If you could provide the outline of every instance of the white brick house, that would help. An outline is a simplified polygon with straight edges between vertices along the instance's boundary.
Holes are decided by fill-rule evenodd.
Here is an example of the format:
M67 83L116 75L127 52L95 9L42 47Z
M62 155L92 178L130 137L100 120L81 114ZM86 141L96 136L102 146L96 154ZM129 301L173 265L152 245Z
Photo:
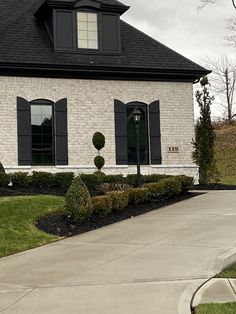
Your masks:
M192 83L210 72L185 58L122 21L119 16L129 8L115 0L67 0L61 1L17 0L14 9L8 3L0 5L1 12L5 12L0 23L0 115L1 119L0 140L0 159L8 171L31 170L91 172L95 170L93 162L96 152L91 141L94 133L98 131L106 136L106 145L102 152L106 162L104 173L135 173L136 151L132 120L130 118L133 108L138 107L142 113L140 131L142 173L159 173L197 175L198 170L192 161L192 139L194 135L193 102Z

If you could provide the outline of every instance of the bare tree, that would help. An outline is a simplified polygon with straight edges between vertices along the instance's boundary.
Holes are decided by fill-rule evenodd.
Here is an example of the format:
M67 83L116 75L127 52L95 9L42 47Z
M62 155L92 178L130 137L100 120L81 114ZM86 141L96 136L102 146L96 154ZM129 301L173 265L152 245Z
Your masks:
M236 47L236 18L235 16L227 19L226 20L226 30L227 34L225 38L229 45L232 46ZM205 7L206 5L210 4L214 4L220 1L218 0L200 0L201 4L199 7L201 9ZM231 1L234 9L236 10L236 0L229 0L227 1Z
M236 47L236 17L233 17L226 19L226 28L227 34L225 38L230 46Z
M203 7L209 4L213 4L219 1L217 0L201 0L202 5L200 6ZM232 4L234 8L235 10L236 8L236 0L231 0Z
M208 57L206 61L208 67L212 70L211 79L211 87L212 91L223 101L219 103L224 109L228 121L230 122L236 115L234 105L235 107L235 100L236 78L236 66L234 62L230 60L226 57L223 57L219 59L212 59Z

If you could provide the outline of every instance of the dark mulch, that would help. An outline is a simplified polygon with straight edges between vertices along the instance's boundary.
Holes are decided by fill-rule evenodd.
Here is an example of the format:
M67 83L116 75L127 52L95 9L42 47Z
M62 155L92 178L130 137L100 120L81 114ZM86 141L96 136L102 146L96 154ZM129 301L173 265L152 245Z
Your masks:
M48 195L65 196L67 189L57 188L49 188L29 187L24 187L26 188L20 187L12 187L8 186L10 187L0 188L0 196L14 196L33 195L37 195L41 194L44 195Z
M122 211L116 211L109 214L105 216L98 216L94 214L89 218L80 223L77 223L74 221L69 220L67 216L63 213L56 213L45 216L38 220L35 224L38 228L48 233L53 234L58 236L62 236L69 237L87 232L101 227L121 221L126 219L131 218L162 207L168 205L190 198L196 196L203 194L201 193L195 193L191 193L183 194L175 197L168 200L164 200L156 202L152 202L145 204L133 206L129 206Z
M57 188L49 188L31 187L10 187L0 188L0 196L14 196L33 195L50 195L61 196L65 196L68 190L69 189ZM89 188L89 190L91 197L99 195L101 195L101 192L100 192L95 189Z
M203 185L197 184L199 185L194 185L193 190L236 190L236 185L232 185L216 184Z

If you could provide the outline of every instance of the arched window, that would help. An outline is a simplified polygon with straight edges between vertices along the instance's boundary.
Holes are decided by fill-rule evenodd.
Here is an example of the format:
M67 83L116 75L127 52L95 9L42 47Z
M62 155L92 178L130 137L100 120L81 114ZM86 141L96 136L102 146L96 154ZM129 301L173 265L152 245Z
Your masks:
M32 152L32 165L51 165L55 164L54 151L54 116L53 114L54 110L53 106L55 106L53 102L47 100L43 100L39 99L40 100L35 100L30 102L31 127Z
M139 102L131 102L126 105L127 125L127 141L128 163L131 164L136 164L137 162L137 155L136 132L136 126L135 126L132 114L134 109L137 108L141 111L141 117L139 127L140 154L140 158L141 164L149 164L149 151L148 132L147 109L147 105Z

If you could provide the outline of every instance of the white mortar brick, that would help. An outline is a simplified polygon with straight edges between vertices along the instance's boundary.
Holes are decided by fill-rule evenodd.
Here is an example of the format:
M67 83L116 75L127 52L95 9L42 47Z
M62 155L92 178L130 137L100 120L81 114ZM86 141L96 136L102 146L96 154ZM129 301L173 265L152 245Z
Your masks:
M106 171L114 173L124 173L135 172L134 167L116 168L115 153L114 106L114 99L118 99L124 102L139 101L149 104L156 100L160 100L162 156L162 163L164 167L154 168L147 166L142 170L149 173L161 173L173 171L177 174L185 171L196 176L197 169L193 164L191 156L192 152L192 146L191 142L194 135L193 104L192 84L179 82L159 82L91 80L44 78L0 76L0 114L1 126L0 139L1 143L0 150L0 160L10 170L17 166L17 132L16 109L16 96L24 97L29 101L40 98L56 101L62 98L68 98L68 136L69 166L74 169L78 169L79 165L86 166L91 170L96 152L91 141L94 132L99 131L106 136L106 146L102 151L106 164L111 166ZM168 153L168 146L179 146L179 154ZM43 167L57 172L57 167Z

